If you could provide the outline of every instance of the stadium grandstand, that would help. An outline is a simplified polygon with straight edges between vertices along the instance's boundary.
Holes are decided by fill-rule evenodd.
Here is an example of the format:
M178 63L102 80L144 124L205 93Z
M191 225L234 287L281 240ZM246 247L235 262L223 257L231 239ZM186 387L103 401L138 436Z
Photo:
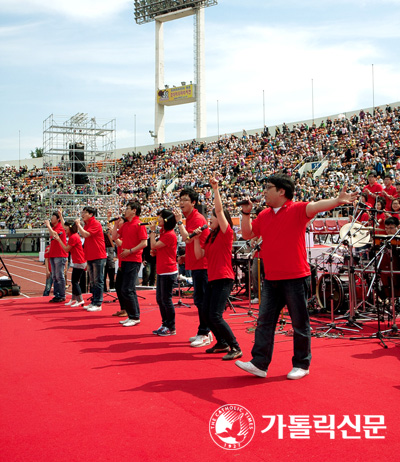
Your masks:
M142 205L142 217L155 216L158 209L175 207L179 191L185 186L191 186L199 192L200 201L210 212L212 203L211 190L208 180L210 174L218 172L222 179L222 198L233 216L238 215L237 200L246 196L261 198L262 183L266 177L276 172L286 173L293 176L296 182L295 200L315 200L333 196L342 185L346 183L359 190L366 184L367 173L372 169L378 171L378 181L382 182L385 174L391 174L396 181L400 179L400 102L388 105L354 111L350 114L340 114L310 121L306 121L249 131L200 140L191 140L154 146L139 147L136 152L131 148L117 149L117 170L116 185L109 188L109 193L118 193L120 207L132 199L138 199ZM44 183L45 167L41 158L27 160L0 162L1 182L0 186L1 194L0 226L2 233L11 237L40 230L49 213L49 196L65 193L65 180L60 177L48 186ZM22 250L31 250L33 244L27 239ZM72 194L80 194L76 189L71 188Z

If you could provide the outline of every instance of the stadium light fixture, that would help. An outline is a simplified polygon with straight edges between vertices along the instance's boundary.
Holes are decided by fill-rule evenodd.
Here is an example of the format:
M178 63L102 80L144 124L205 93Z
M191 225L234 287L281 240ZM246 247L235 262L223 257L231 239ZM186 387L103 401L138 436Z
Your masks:
M212 6L217 4L218 0L135 0L134 5L135 8L134 13L136 24L142 24L150 22L156 19L156 17L170 13L177 12L188 9L197 9Z

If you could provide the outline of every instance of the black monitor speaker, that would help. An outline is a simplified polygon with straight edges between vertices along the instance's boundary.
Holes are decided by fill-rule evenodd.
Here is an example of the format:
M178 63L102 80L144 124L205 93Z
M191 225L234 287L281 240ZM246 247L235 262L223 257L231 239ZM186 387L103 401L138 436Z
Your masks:
M86 174L86 170L84 154L84 143L71 143L69 146L69 159L71 163L71 170L74 174L73 177L74 183L80 185L88 183L88 178Z

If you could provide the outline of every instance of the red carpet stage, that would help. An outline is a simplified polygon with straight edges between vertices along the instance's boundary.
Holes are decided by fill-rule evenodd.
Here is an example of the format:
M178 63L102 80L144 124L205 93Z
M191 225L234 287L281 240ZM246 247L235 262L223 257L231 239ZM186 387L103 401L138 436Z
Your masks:
M190 348L187 339L197 331L197 310L193 308L177 308L177 336L161 338L150 333L161 324L153 292L141 292L142 322L138 326L125 328L111 314L117 310L117 303L104 304L102 312L89 313L84 310L49 304L46 298L4 298L0 300L1 369L0 392L0 459L7 462L18 461L186 461L225 460L258 461L349 460L354 461L395 460L399 453L400 406L399 339L385 341L389 347L385 350L378 340L350 340L348 334L340 338L313 338L313 359L310 375L302 380L288 381L285 376L291 368L292 336L277 334L274 358L266 380L251 376L238 369L233 362L223 362L220 355L206 355L203 348ZM247 331L252 325L245 309L239 309L243 316L231 316L232 310L226 314L244 352L243 360L249 360L254 333ZM369 326L363 330L364 335L375 331ZM237 405L231 409L225 405Z

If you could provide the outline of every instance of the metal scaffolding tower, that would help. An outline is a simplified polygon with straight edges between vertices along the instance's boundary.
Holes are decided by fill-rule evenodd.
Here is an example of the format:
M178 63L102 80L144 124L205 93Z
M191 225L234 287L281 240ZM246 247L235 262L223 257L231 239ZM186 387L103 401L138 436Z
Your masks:
M115 119L102 123L84 113L78 113L67 120L62 116L50 115L43 123L43 162L46 188L44 194L49 203L48 215L59 208L63 209L65 218L76 219L84 206L92 206L98 209L98 219L105 219L108 209L118 213L119 204L116 189L116 182L117 166L115 154L116 144Z

